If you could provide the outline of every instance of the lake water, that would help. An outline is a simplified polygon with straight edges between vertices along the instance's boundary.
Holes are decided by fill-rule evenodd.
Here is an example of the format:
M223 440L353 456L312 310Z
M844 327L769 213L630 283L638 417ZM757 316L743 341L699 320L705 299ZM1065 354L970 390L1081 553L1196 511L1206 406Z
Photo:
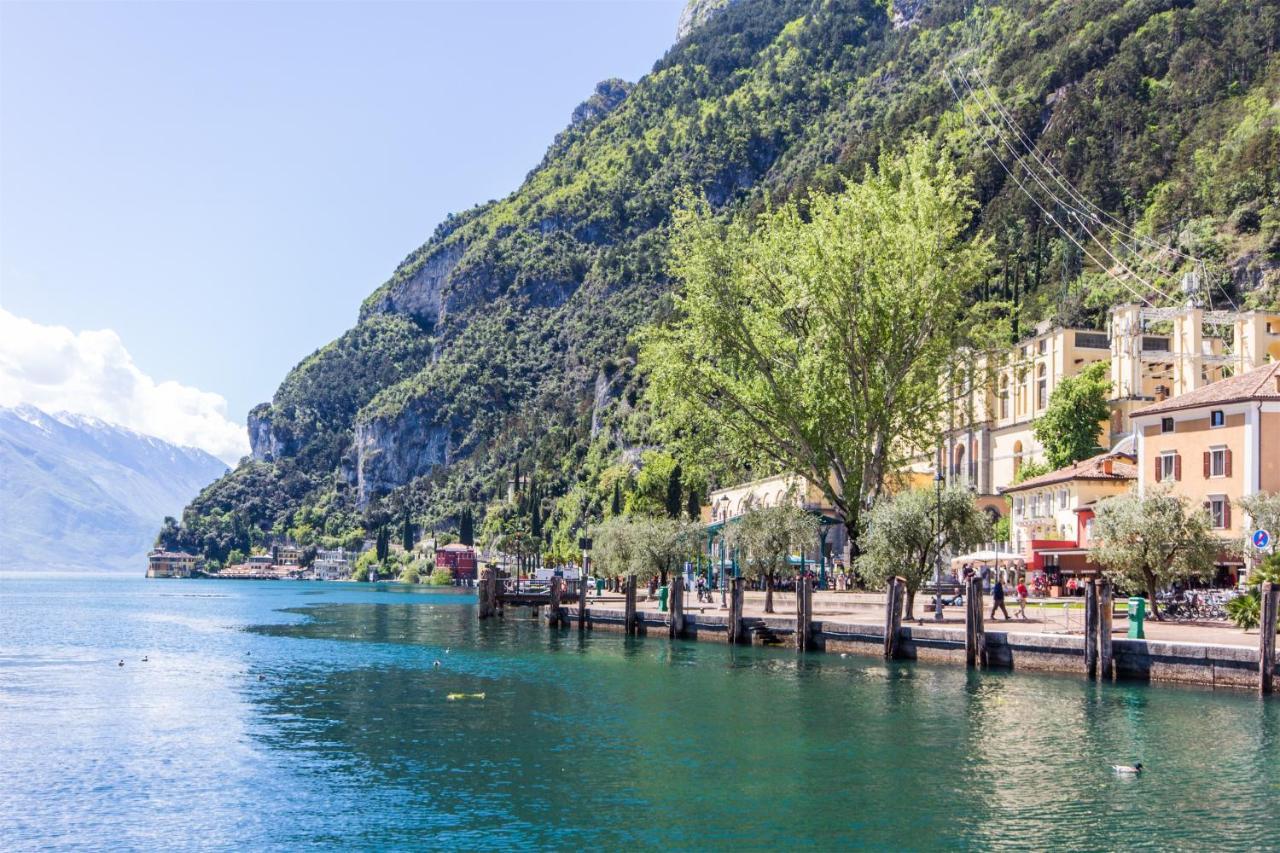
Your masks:
M1097 687L1072 678L995 673L758 649L550 631L525 617L477 623L471 595L395 586L2 576L0 580L0 845L9 850L45 846L96 848L749 848L1273 848L1280 844L1280 699L1264 702L1251 695L1135 685ZM1138 779L1116 778L1107 766L1135 760L1150 768ZM449 693L485 693L485 699L448 700Z

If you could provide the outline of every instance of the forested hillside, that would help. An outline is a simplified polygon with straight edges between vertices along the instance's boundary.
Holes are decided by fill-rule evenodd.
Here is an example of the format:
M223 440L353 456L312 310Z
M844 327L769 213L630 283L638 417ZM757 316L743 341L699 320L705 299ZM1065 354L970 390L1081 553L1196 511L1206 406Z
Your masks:
M741 215L815 188L832 189L917 133L947 149L972 174L979 211L972 226L994 237L996 263L975 299L1009 300L1018 327L1043 319L1095 324L1114 301L1176 293L1188 271L1223 304L1275 305L1280 294L1280 3L1237 0L1011 0L981 4L954 1L740 0L685 16L695 25L642 80L601 82L515 193L449 218L364 301L356 328L302 362L249 420L254 456L208 488L162 536L166 545L199 549L215 560L274 533L309 541L349 539L406 514L424 528L453 529L464 506L488 517L488 528L525 523L555 550L570 551L582 520L664 499L671 481L696 495L706 480L741 472L685 470L683 482L670 476L676 461L650 445L629 335L663 312L671 211L685 191L703 196L724 216ZM513 479L518 501L505 502Z

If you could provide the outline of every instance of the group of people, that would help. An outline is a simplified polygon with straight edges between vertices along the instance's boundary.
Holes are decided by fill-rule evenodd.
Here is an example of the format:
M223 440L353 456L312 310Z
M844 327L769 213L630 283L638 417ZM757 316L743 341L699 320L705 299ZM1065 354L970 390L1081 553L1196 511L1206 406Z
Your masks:
M1006 605L1006 590L1001 573L997 572L993 577L990 589L992 604L990 618L995 618L997 611L1002 612L1007 622L1012 619ZM1014 590L1018 608L1017 617L1023 621L1027 621L1026 606L1030 595L1025 576L1018 576ZM962 581L966 584L977 574L982 577L984 584L987 580L987 567L983 566L980 572L976 573L971 565L967 564L963 567Z

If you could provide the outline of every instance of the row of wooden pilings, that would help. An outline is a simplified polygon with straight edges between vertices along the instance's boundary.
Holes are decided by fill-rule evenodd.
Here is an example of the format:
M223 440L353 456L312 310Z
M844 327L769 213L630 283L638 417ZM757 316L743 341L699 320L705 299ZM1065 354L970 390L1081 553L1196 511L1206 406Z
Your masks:
M1113 591L1110 582L1103 579L1086 581L1084 631L1084 667L1087 679L1113 681L1116 673L1112 641L1113 613ZM1261 588L1261 617L1259 647L1259 693L1272 693L1276 642L1277 612L1280 608L1280 588L1267 581ZM965 665L984 668L990 665L984 626L985 604L981 578L974 577L968 581L965 597ZM885 607L884 659L892 660L902 657L902 620L907 591L906 579L896 576L889 585ZM813 582L811 577L797 577L794 645L799 652L813 649ZM741 578L732 578L728 602L727 639L731 645L751 642L743 620L744 583ZM684 577L676 576L670 584L668 635L673 639L685 636ZM499 607L496 578L492 572L481 572L479 596L480 619L494 615ZM548 623L554 626L564 626L568 618L562 603L566 587L564 578L551 578ZM636 576L628 576L624 581L624 632L632 637L637 633ZM587 629L588 578L578 580L576 621L580 632Z

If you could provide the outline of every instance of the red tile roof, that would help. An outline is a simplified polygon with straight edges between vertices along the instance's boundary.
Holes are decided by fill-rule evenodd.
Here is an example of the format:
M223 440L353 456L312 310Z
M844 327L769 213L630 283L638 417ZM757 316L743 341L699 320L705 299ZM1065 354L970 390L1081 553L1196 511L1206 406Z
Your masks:
M1137 469L1132 456L1109 451L1056 470L998 490L1003 494L1008 494L1073 480L1093 480L1121 482L1137 478ZM1103 467L1107 459L1112 460L1112 471L1108 474Z
M1134 412L1133 416L1137 417L1215 405L1255 400L1280 401L1280 387L1277 379L1280 375L1280 362L1274 362L1238 375L1226 378L1178 396L1170 398Z

